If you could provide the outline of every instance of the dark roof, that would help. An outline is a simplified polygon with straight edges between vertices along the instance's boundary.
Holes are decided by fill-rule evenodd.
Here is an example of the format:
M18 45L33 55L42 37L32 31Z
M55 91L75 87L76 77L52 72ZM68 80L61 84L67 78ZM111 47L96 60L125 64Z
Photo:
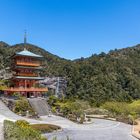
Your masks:
M16 68L27 68L34 69L38 70L39 68L39 70L43 68L41 66L37 67L27 66L16 66Z

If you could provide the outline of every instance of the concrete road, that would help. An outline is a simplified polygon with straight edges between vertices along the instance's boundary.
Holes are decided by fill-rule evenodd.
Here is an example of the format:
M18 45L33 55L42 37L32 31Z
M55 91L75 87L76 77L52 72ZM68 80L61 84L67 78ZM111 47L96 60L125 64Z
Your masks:
M47 134L46 135L48 138L48 140L52 140L53 137L57 136L57 140L66 140L66 138L68 135L70 139L73 140L137 140L131 135L131 131L132 127L131 126L126 124L113 121L104 120L98 119L93 119L94 123L90 124L82 125L74 123L67 119L57 116L47 117L49 116L41 116L42 120L37 120L29 119L19 116L15 114L6 107L5 104L0 101L0 140L2 140L3 135L2 130L2 126L3 120L8 119L15 121L16 120L22 119L26 120L31 123L46 123L58 125L62 127L64 131L60 132L59 132Z
M75 128L72 124L70 128L64 128L62 132L58 132L45 134L45 136L49 139L47 140L51 140L55 137L57 137L57 140L67 140L67 135L70 139L71 140L138 140L131 135L131 131L132 127L129 125L122 123L113 121L98 119L94 119L94 123L93 124L83 125L76 125Z

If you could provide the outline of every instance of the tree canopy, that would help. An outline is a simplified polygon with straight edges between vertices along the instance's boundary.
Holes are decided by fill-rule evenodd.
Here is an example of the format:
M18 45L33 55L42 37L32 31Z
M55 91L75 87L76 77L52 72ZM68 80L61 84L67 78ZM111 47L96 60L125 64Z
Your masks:
M67 94L66 92L68 98L74 98L83 99L88 101L92 104L99 105L107 101L130 101L134 99L140 99L140 45L123 49L111 51L108 54L104 53L98 54L100 55L94 54L88 58L82 58L72 61L61 58L46 51L34 45L27 44L27 49L33 52L44 56L42 75L49 76L64 76L67 80ZM11 46L5 43L1 42L0 45L0 69L11 65L11 60L10 58L15 52L23 50L23 44L19 44Z

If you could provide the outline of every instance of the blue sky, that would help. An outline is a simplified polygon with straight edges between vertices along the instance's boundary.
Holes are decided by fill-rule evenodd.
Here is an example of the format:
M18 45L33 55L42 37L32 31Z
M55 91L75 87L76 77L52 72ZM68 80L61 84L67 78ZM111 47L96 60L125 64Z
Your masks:
M0 0L0 40L4 41L12 45L23 42L24 30L26 28L28 36L27 41L30 43L35 44L43 48L52 53L65 58L70 59L74 59L82 57L87 57L95 53L106 52L113 49L118 48L122 48L135 45L140 43L140 0Z

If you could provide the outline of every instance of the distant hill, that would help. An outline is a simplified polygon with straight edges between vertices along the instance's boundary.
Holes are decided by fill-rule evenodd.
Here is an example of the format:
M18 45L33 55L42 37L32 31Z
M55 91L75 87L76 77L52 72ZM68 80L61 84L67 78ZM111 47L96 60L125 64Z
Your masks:
M75 83L74 85L77 87L77 92L76 92L80 98L88 99L91 102L96 104L97 105L105 101L115 100L120 101L131 101L132 99L136 99L140 98L140 45L136 45L136 46L118 50L110 51L108 54L102 53L98 55L95 54L88 58L84 59L80 59L75 62L75 63L79 65L79 68L77 72L80 73L80 76L76 78Z
M102 53L98 55L94 54L88 58L82 58L72 61L64 59L50 53L43 49L35 45L27 44L27 49L33 52L44 56L44 70L42 71L42 75L51 76L63 76L67 78L68 82L67 93L67 97L74 98L78 98L82 99L87 100L92 104L99 105L104 102L112 100L116 101L129 101L140 98L140 45L136 45L136 46L123 49L110 51L108 54ZM0 69L7 67L11 65L10 58L15 52L23 50L23 44L18 44L11 46L4 42L0 42Z

